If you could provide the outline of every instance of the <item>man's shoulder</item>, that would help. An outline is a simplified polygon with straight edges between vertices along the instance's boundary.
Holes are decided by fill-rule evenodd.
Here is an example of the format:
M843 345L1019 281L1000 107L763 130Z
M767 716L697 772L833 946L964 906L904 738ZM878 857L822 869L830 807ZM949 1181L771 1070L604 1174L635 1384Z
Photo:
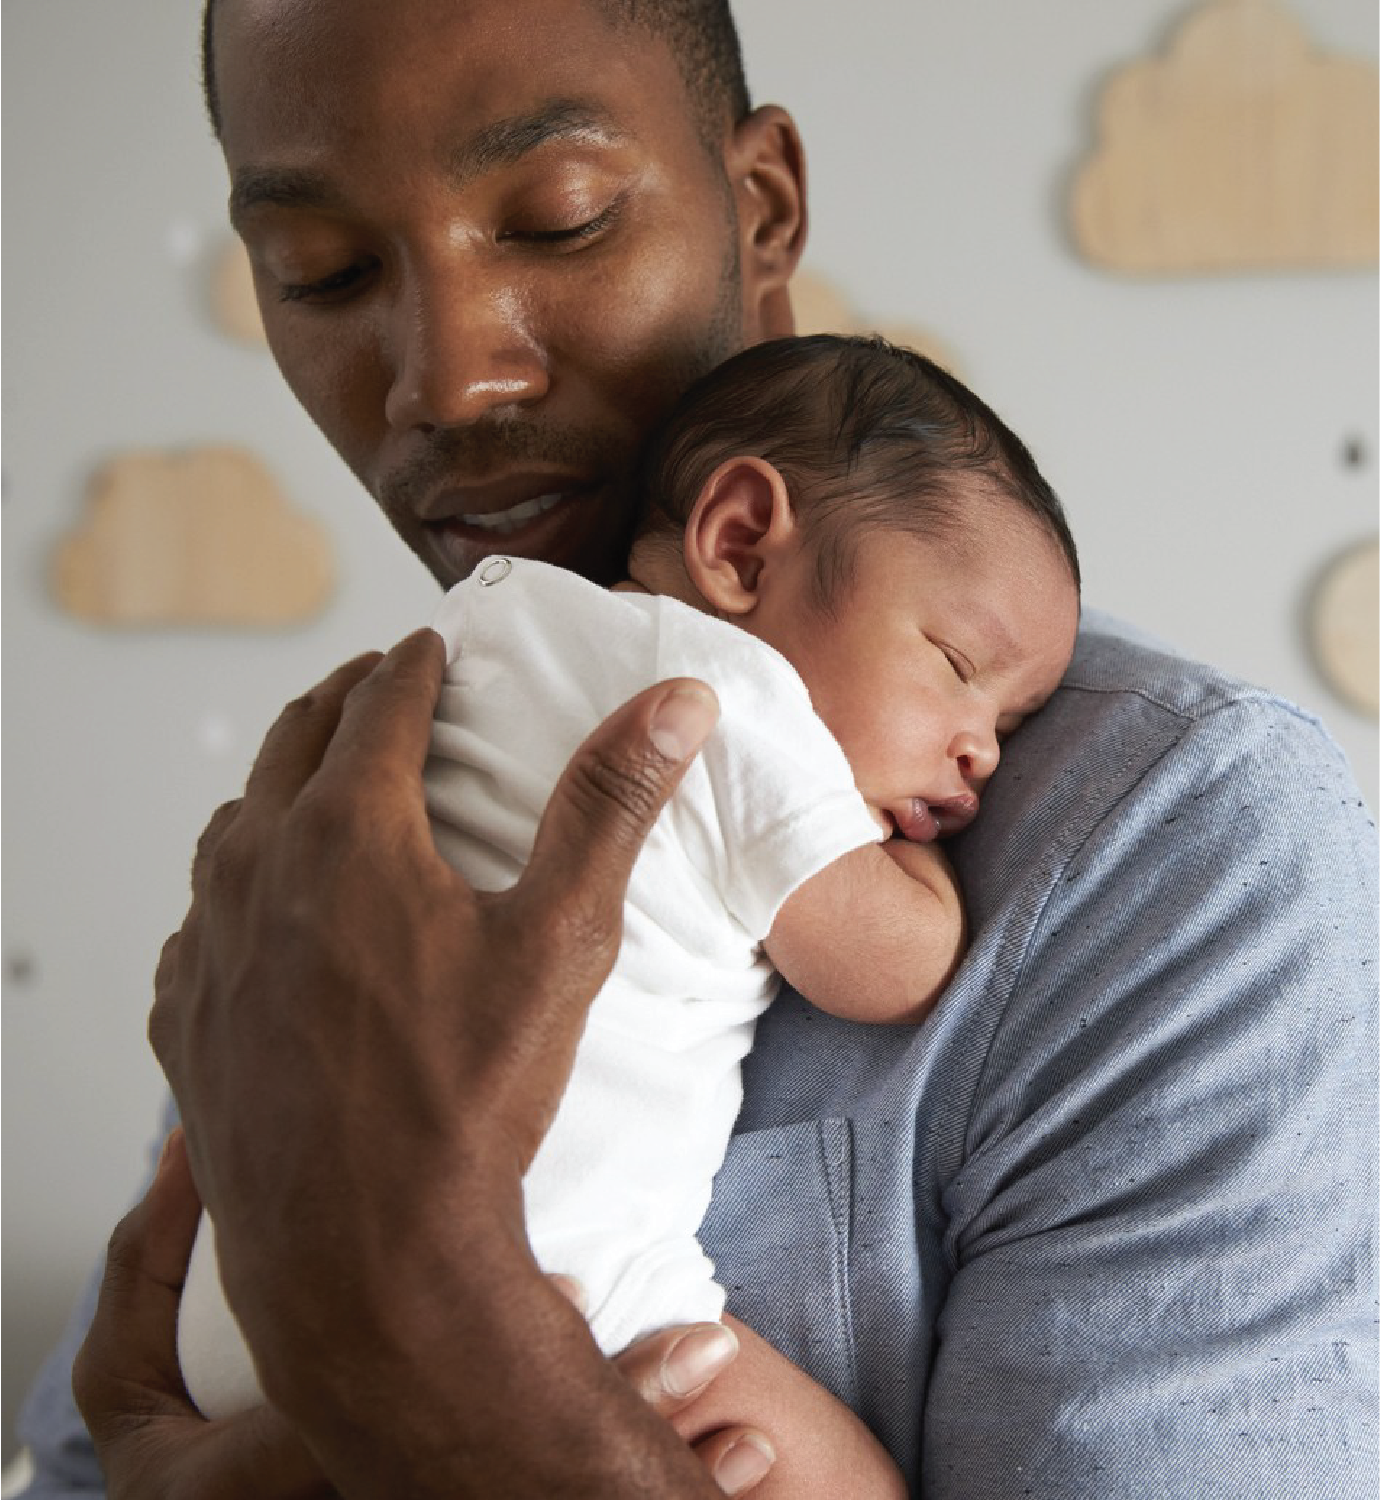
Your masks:
M1005 763L1019 775L1030 758L1040 777L1066 773L1087 781L1100 793L1126 794L1155 765L1163 778L1191 779L1202 773L1202 767L1265 761L1276 774L1292 762L1328 766L1345 781L1350 775L1343 755L1316 715L1263 687L1189 657L1115 619L1086 610L1074 659L1055 698L1005 749ZM1264 775L1264 765L1254 764L1252 771Z
M1100 713L1120 710L1108 701L1115 697L1149 705L1173 724L1175 732L1216 712L1246 706L1280 710L1314 726L1317 718L1282 699L1270 691L1220 669L1185 656L1167 644L1119 620L1089 608L1083 614L1077 649L1062 685L1067 690L1101 697Z
M1024 880L1033 870L1050 883L1087 846L1099 851L1099 834L1109 829L1134 850L1149 849L1154 860L1178 857L1179 814L1188 811L1189 847L1194 854L1236 841L1238 814L1268 813L1253 838L1275 838L1296 818L1306 824L1320 803L1329 808L1330 825L1367 818L1344 756L1316 718L1267 690L1179 654L1106 617L1088 611L1071 667L1053 700L1005 744L1001 765L986 792L982 814L956 845L968 887L988 905L1020 900Z

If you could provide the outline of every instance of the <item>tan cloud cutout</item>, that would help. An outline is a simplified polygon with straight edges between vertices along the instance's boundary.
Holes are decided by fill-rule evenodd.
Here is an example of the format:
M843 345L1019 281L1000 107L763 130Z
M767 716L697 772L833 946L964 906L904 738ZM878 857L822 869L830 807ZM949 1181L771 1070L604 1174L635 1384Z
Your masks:
M843 334L879 333L891 342L915 349L946 369L953 369L954 362L946 349L933 334L919 324L903 321L875 322L853 306L838 286L829 278L813 270L801 269L792 279L789 287L796 328L802 334L828 333Z
M1099 102L1097 147L1072 184L1070 215L1078 247L1088 259L1115 270L1158 273L1376 265L1378 240L1378 74L1368 61L1320 55L1301 25L1270 0L1208 0L1186 16L1164 57L1124 66L1110 79Z
M133 627L167 625L273 627L304 621L321 611L331 592L332 568L329 540L317 522L292 510L267 468L252 453L233 447L210 446L181 452L132 452L110 460L92 479L83 520L60 544L53 563L52 584L56 599L73 614L95 623Z
M210 305L215 323L221 331L236 341L265 347L266 339L247 253L241 240L234 238L229 241L214 263L209 284Z
M1351 705L1375 718L1379 710L1379 596L1380 582L1379 541L1374 537L1342 554L1328 565L1319 579L1310 602L1310 639L1316 662L1329 685Z

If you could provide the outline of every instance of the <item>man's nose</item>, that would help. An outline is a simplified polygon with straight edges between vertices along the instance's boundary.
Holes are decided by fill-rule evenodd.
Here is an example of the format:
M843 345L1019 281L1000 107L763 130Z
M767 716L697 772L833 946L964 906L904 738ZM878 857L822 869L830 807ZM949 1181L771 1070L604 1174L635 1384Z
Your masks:
M949 752L956 762L961 776L967 786L976 791L980 790L998 765L1000 752L997 737L992 728L979 727L962 730L955 735L951 743Z
M530 326L519 291L502 278L481 273L474 267L448 260L411 271L394 302L388 339L392 373L385 409L389 425L398 430L447 428L469 425L494 411L539 400L548 389L547 356Z

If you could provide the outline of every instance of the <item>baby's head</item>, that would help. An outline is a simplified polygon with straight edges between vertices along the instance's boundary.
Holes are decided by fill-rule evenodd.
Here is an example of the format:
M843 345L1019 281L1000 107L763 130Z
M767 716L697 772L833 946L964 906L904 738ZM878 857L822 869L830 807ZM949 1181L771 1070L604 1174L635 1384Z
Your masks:
M726 618L781 651L800 673L820 714L850 759L856 782L887 830L921 841L960 830L977 813L979 793L997 764L999 742L1045 701L1061 680L1075 644L1080 568L1060 504L1022 443L981 400L926 358L875 339L818 336L757 344L711 372L683 398L649 448L645 479L647 511L632 556L632 577Z

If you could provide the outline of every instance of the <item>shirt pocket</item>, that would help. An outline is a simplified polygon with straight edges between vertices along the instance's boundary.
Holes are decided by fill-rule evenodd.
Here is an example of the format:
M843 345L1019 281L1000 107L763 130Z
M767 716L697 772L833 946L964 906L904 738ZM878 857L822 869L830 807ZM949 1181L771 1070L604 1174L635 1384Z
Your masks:
M823 1119L734 1135L699 1236L728 1295L728 1309L846 1403L855 1405L856 1381L849 1299L849 1235L852 1165L851 1125L847 1119Z

